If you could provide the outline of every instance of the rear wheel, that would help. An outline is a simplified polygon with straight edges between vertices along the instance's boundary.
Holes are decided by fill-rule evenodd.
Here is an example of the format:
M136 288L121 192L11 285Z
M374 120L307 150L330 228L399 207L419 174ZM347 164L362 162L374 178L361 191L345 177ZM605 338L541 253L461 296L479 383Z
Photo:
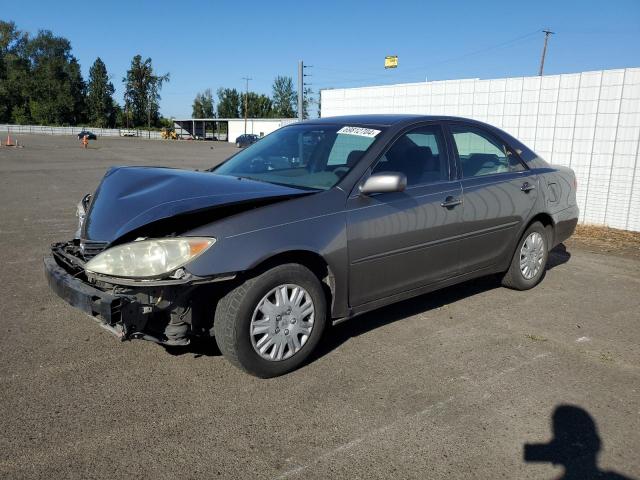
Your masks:
M506 287L518 290L526 290L532 288L540 282L544 276L548 257L548 242L547 233L544 226L538 222L534 222L527 229L523 235L514 254L509 270L505 274L502 280L502 284Z
M279 376L300 366L314 349L321 337L326 323L326 302L321 283L310 270L300 264L285 264L273 268L259 275L246 280L225 295L217 305L214 323L214 333L219 349L231 363L253 375L264 378Z

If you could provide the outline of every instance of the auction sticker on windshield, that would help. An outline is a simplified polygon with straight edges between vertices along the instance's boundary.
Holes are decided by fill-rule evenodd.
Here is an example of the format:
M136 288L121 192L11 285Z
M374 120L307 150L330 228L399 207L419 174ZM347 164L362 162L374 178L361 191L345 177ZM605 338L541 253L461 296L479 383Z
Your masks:
M380 130L373 129L361 127L348 126L344 126L336 133L343 134L360 136L373 138L380 133Z

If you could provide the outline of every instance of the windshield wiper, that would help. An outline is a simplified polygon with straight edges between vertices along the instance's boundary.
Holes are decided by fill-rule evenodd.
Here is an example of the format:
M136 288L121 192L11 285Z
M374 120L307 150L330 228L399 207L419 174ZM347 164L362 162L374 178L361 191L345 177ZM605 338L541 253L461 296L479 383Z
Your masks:
M291 188L295 188L303 190L312 191L322 191L322 189L312 187L303 185L283 183L279 182L272 181L261 178L249 176L235 175L238 178L242 178L260 182L265 183L286 187Z

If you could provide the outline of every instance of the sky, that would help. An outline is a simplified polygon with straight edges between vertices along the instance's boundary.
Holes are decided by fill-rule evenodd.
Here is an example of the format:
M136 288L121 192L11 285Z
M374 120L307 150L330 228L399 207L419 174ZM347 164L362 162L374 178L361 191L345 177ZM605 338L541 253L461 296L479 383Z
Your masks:
M297 83L297 63L301 60L310 66L306 80L316 92L320 89L464 78L495 78L537 74L543 42L543 29L552 29L545 65L545 74L553 74L626 67L640 67L640 0L543 0L371 1L325 0L321 2L268 0L233 2L224 0L176 1L113 1L98 3L35 1L5 2L0 2L2 20L13 20L21 30L35 33L40 29L48 29L69 39L86 79L91 65L98 56L104 61L116 90L116 100L122 104L122 80L134 54L152 58L154 68L159 74L170 73L170 81L162 89L161 112L165 117L190 118L193 99L198 92L210 88L215 92L220 86L245 90L244 77L250 77L249 89L270 95L274 77L281 75L291 76ZM398 55L399 68L384 70L385 55Z

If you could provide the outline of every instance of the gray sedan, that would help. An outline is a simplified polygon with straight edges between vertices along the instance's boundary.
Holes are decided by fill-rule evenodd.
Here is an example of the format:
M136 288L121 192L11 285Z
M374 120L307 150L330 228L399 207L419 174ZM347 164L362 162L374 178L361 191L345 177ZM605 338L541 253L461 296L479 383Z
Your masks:
M568 167L552 166L516 139L495 127L463 118L398 115L366 115L312 120L283 127L207 172L163 168L121 167L109 170L95 193L86 195L77 207L79 220L77 238L54 244L45 261L45 272L52 289L66 301L89 314L121 339L146 339L168 346L185 346L197 338L214 340L231 363L254 375L266 378L283 374L302 365L319 342L326 326L392 303L484 275L500 274L505 287L528 290L543 279L549 250L572 234L578 219L575 175Z

